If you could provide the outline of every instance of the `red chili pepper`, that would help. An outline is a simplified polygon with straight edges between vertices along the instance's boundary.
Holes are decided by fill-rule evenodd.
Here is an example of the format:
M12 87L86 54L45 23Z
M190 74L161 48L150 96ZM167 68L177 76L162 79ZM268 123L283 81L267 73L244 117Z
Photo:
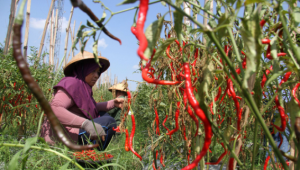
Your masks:
M13 87L14 85L14 90L16 87L16 82L14 82Z
M126 129L125 132L126 137L125 142L125 151L130 151L129 142L129 138L128 129Z
M211 143L212 131L211 125L206 116L202 110L199 106L199 104L194 95L190 76L189 63L187 62L186 61L183 65L185 76L185 87L187 91L188 100L194 110L196 114L202 121L204 125L205 129L205 139L204 144L200 153L191 164L183 168L182 170L189 170L195 168L200 160L201 160L203 156L205 156L208 150ZM186 58L183 59L186 60Z
M228 78L227 81L227 85L234 101L236 108L236 114L238 119L237 122L237 129L239 132L241 128L240 127L241 115L241 111L239 103L237 99L236 94L233 87L233 83L232 83L231 79Z
M292 89L292 94L297 103L298 103L298 104L300 108L300 102L296 95L296 91L297 91L300 85L300 83L295 84L297 85Z
M276 125L272 123L271 123L277 130L281 132L285 130L286 126L286 123L285 112L283 108L280 104L279 102L278 95L275 97L275 103L278 109L280 114L282 127L281 128Z
M221 155L216 162L209 162L204 164L209 165L215 165L219 164L222 159L224 158L225 155L226 157L227 151L223 143L221 143L221 144L224 149L224 151Z
M180 106L180 102L177 102L177 108L175 114L175 129L174 129L167 133L167 135L171 135L170 136L177 131L178 131L179 128L178 119L180 112L180 108L179 110Z
M140 158L141 161L142 159L142 158L134 149L132 145L132 143L135 131L135 119L133 114L131 114L132 124L132 128L129 140L129 147L133 154L134 154L139 158Z
M148 60L144 55L144 53L148 45L148 43L146 37L144 33L144 26L147 14L148 8L149 0L141 0L140 3L138 17L135 29L133 26L131 29L132 32L136 37L139 41L139 47L137 52L141 59L144 60L148 61Z
M263 18L260 22L261 29L263 27L266 22Z
M167 122L168 116L167 114L162 124L163 126L168 132L169 134L170 131L165 125L166 120ZM171 136L170 134L170 138L171 140Z
M131 94L129 90L127 90L127 95L128 107L127 112L125 116L126 118L126 116L129 112L131 103Z
M289 72L287 72L284 76L284 77L281 81L279 85L282 85L282 83L285 83L289 78L292 73L290 70Z
M116 128L113 127L112 130L118 132L120 132L120 127L119 126Z
M160 135L159 126L159 116L156 108L154 105L155 116L156 126L157 124L156 129L156 134Z
M161 150L160 152L160 162L164 168L165 166L164 161L163 160L164 156Z
M270 158L270 156L268 156L265 161L264 166L264 170L268 169L267 168L268 163Z
M181 83L178 81L171 81L159 80L152 78L148 77L148 72L150 65L151 67L151 62L152 58L154 55L156 50L154 48L152 56L150 60L146 65L145 68L142 69L142 77L146 82L154 84L169 85L173 85Z

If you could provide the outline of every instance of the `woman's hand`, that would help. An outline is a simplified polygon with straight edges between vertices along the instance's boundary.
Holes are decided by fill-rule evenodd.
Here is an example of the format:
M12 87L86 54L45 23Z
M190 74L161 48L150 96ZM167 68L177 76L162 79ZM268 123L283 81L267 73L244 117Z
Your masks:
M123 105L125 100L123 99L125 98L115 98L114 101L114 106L119 108L123 109Z

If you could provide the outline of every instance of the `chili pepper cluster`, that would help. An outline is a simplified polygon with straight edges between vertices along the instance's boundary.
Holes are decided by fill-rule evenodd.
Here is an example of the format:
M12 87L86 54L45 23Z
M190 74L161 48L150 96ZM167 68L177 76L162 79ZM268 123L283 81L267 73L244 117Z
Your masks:
M75 159L80 160L86 160L101 161L113 158L114 157L110 154L106 153L102 153L100 154L95 152L95 150L84 150L81 152L74 152L73 155L75 158Z

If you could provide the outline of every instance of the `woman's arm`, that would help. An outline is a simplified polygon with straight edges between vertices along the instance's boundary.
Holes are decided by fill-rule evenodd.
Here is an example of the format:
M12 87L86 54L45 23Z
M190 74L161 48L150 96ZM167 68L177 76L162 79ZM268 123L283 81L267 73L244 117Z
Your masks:
M100 102L96 104L96 107L98 111L105 111L105 112L109 110L110 110L115 107L114 104L114 100L110 100L106 102Z
M51 107L54 113L57 117L59 121L60 121L62 125L77 128L81 128L82 123L87 119L82 117L81 117L73 113L66 109L70 108L75 105L75 104L69 95L63 89L59 88L58 89L58 90L54 97L54 98L51 103Z
M121 108L123 107L124 99L125 98L115 98L115 99L105 102L100 102L96 104L97 110L100 111L105 111L105 112L110 110L115 107Z

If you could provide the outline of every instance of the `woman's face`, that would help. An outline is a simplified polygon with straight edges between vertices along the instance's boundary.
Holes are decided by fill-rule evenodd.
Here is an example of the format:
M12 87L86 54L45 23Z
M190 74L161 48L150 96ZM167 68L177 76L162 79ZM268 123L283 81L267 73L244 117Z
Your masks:
M85 77L85 82L92 87L92 85L93 87L100 76L100 67L99 67Z

